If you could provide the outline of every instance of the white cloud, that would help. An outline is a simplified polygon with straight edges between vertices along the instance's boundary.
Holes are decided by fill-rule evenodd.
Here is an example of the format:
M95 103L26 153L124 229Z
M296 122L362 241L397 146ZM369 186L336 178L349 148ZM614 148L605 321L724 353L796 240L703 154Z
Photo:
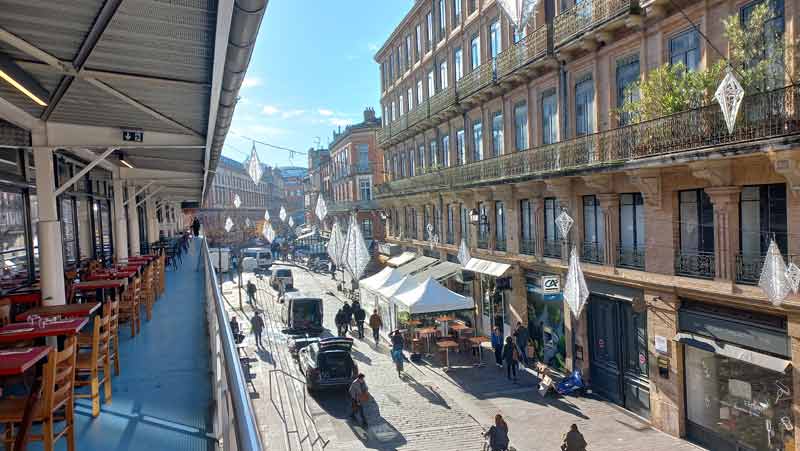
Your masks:
M242 83L241 87L244 88L252 88L260 86L262 82L261 78L256 76L246 76Z
M233 127L232 131L236 134L252 137L258 139L266 139L273 138L290 134L289 130L282 128L262 125L260 124L248 124L250 125L238 126Z
M352 119L336 117L332 118L331 117L328 121L331 125L336 126L345 126L349 125L353 123Z
M280 112L280 110L278 107L271 105L265 105L263 108L262 112L267 115L274 115Z
M318 113L323 116L330 117L328 116L333 116L334 112L331 110L320 108L319 110L318 108Z
M373 42L368 44L368 50L374 52L375 52L380 49L380 44Z
M294 109L296 110L291 110L283 112L281 116L284 119L289 119L297 117L303 115L305 112L305 110L299 109Z

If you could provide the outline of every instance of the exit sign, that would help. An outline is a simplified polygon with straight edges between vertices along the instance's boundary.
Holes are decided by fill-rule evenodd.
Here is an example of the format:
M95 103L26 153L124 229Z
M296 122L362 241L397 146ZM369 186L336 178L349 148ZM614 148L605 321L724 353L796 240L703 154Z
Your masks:
M143 142L143 132L135 130L123 130L122 134L123 136L123 141L134 142Z

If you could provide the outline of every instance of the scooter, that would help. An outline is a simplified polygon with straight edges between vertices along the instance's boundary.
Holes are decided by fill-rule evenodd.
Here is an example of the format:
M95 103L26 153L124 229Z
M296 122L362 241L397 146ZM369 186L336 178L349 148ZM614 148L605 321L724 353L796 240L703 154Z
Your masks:
M555 385L555 392L562 396L573 395L579 396L584 394L586 390L586 385L584 381L580 370L576 369L571 374Z

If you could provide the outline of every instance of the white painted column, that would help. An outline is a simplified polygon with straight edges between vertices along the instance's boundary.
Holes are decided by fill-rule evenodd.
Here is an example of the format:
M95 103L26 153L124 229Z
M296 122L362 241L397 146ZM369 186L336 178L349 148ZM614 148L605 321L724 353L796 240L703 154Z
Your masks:
M155 212L155 201L152 197L145 202L148 236L148 244L158 241L158 231L157 220Z
M114 215L115 221L114 236L116 260L127 259L128 255L128 240L127 223L124 204L124 187L123 180L118 177L118 170L116 176L112 179L112 183L114 194Z
M130 254L137 257L140 253L139 219L136 204L136 198L132 196L136 193L136 186L132 183L128 185L128 202L127 206L128 210L128 216L130 228Z
M60 223L58 219L55 181L53 158L54 149L45 147L36 147L33 151L36 176L39 222L38 220L38 236L39 262L43 305L62 305L66 303L64 273L62 240Z

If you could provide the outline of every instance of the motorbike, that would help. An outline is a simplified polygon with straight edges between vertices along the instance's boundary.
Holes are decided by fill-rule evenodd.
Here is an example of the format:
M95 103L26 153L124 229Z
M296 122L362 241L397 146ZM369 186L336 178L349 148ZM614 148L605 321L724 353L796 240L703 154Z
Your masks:
M586 390L586 386L580 370L576 369L571 374L555 385L555 392L562 396L573 395L579 396L584 394Z

